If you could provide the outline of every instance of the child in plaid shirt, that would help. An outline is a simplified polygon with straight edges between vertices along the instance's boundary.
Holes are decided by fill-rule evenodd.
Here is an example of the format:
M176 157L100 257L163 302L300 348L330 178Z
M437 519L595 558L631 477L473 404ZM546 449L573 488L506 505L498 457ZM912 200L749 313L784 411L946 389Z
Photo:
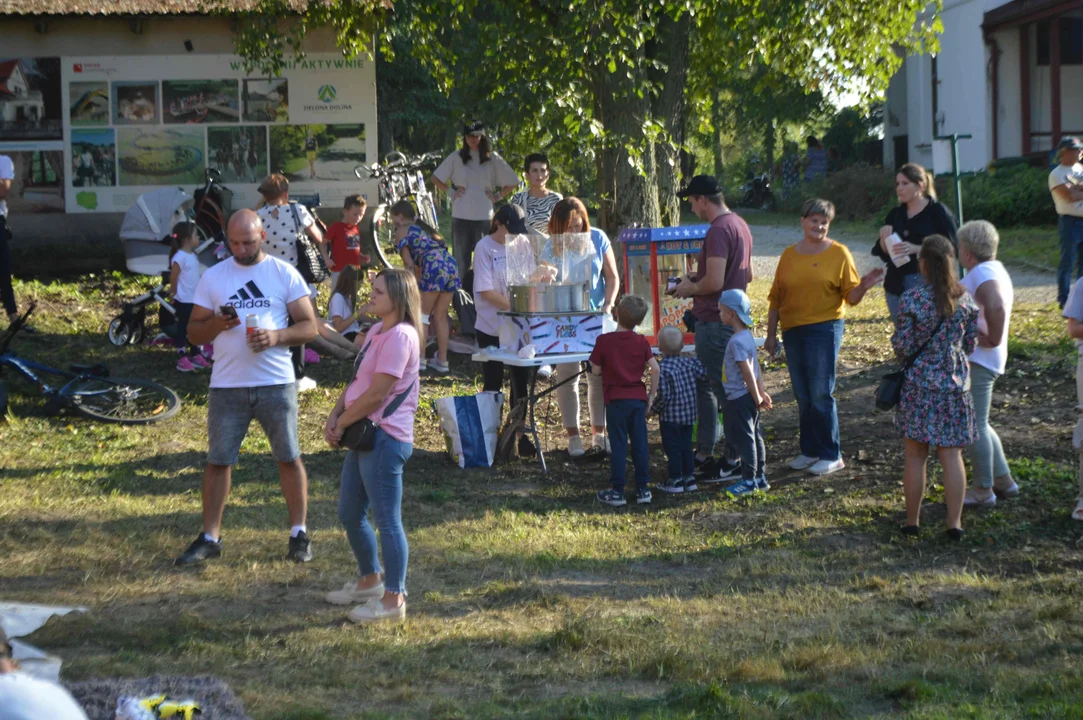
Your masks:
M661 352L659 389L650 411L659 415L662 444L668 460L668 480L657 488L667 493L679 493L695 491L697 487L694 476L693 428L697 418L696 382L706 380L706 372L700 360L694 357L682 356L683 336L680 330L673 326L665 326L658 334L658 345Z

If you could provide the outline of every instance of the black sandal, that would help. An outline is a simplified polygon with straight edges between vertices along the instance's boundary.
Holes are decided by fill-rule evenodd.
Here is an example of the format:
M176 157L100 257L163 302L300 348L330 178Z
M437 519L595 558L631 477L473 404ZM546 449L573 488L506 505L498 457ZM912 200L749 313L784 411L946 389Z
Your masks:
M965 532L962 528L949 528L946 532L948 539L956 542L960 541L964 538Z
M911 537L917 537L920 533L920 526L916 525L905 525L900 527L901 534Z

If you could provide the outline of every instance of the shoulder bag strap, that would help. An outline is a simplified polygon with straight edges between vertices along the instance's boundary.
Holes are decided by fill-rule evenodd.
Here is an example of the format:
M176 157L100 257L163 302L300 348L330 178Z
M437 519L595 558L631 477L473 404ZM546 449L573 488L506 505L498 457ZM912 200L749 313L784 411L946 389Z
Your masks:
M918 349L908 357L903 367L904 372L909 370L926 348L931 341L939 332L944 322L945 317L941 316L940 320L934 331Z
M380 420L384 419L395 412L401 405L412 390L413 390L416 379L409 387L397 396L395 398L384 410L381 416ZM379 423L373 423L378 426Z
M292 202L288 202L295 225L296 236L301 237L304 229L302 227L299 219L299 215L296 208L296 203Z

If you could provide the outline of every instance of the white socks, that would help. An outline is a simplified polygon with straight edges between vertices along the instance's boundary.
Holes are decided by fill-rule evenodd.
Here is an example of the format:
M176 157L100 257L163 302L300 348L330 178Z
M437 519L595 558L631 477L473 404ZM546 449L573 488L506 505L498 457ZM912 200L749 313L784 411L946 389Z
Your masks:
M307 526L303 524L301 525L295 525L291 527L290 536L292 538L297 537L299 533L303 532L307 533Z
M219 538L214 538L205 532L202 534L203 538L209 542L215 543L219 542Z

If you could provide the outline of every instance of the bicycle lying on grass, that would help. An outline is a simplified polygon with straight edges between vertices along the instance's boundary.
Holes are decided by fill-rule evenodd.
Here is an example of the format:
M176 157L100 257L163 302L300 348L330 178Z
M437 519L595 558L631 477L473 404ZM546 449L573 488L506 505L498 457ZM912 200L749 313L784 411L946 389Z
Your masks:
M125 424L143 424L165 420L177 414L181 405L180 397L171 389L149 380L109 378L107 368L102 365L72 365L69 371L61 370L19 357L9 351L10 342L24 326L35 307L32 303L23 315L13 322L0 340L0 374L6 368L10 368L36 386L46 398L46 409L49 414L57 414L65 408L95 420ZM6 415L8 394L7 384L0 375L0 420ZM41 374L62 378L65 382L60 385L50 385L42 379Z

